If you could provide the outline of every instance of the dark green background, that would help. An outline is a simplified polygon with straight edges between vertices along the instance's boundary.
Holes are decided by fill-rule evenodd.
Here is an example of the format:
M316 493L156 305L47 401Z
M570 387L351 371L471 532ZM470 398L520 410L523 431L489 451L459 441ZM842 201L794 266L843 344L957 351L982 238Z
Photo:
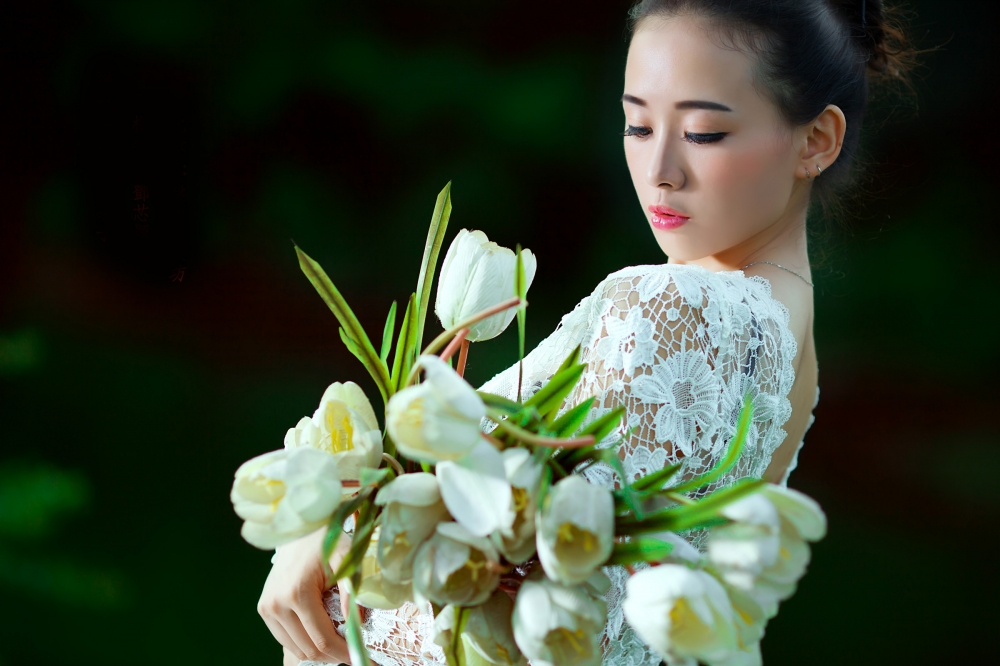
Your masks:
M629 264L663 262L632 191L620 144L626 2L335 3L308 1L33 2L3 4L0 39L0 664L280 664L280 650L254 609L271 557L243 543L228 497L233 472L244 459L280 447L285 430L313 409L330 381L356 380L377 395L338 339L335 321L297 267L290 237L326 267L371 332L378 332L391 301L412 291L434 196L448 179L454 182L452 229L476 227L507 247L520 241L540 258L529 310L528 343L535 344L606 273ZM997 374L1000 357L996 279L997 80L992 37L997 3L913 1L912 35L928 53L914 79L916 97L883 96L868 121L868 175L839 222L811 219L821 400L792 484L821 500L831 523L799 592L770 624L763 646L767 664L979 664L996 654L995 522L1000 517ZM473 349L468 377L483 381L515 358L517 338L510 333ZM135 219L134 186L147 186L148 227Z

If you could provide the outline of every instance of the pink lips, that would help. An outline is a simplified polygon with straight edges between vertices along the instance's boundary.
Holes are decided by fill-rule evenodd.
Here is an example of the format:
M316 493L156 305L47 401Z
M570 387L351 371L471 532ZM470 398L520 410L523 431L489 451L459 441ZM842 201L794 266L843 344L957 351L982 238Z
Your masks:
M651 224L658 229L670 230L675 229L683 225L689 218L689 217L682 214L667 206L652 205L647 208L651 213Z

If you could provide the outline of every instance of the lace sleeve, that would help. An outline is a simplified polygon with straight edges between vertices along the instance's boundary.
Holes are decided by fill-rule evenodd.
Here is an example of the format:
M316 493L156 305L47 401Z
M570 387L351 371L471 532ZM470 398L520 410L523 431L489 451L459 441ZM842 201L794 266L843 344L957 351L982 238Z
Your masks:
M787 396L792 381L790 361L795 351L795 341L772 306L777 302L747 288L747 279L732 283L725 276L669 264L654 270L629 269L609 276L599 293L595 316L580 357L589 365L571 400L596 395L595 416L622 405L627 415L618 432L611 434L604 444L616 443L630 427L635 431L618 447L625 471L632 479L670 464L682 464L681 479L704 473L718 462L734 433L744 393L749 392L754 406L754 416L743 454L734 469L697 494L704 495L746 476L761 477L774 449L784 438L783 424L791 414ZM609 467L595 468L592 479L612 483Z
M571 404L592 395L596 397L592 418L623 405L627 414L619 429L600 444L607 447L622 441L617 451L629 480L678 462L682 465L679 479L692 478L718 463L734 433L744 393L749 391L756 410L743 455L731 471L694 495L701 496L746 476L761 476L783 434L780 427L788 417L782 403L791 385L783 371L794 347L773 308L774 302L743 278L736 280L695 267L668 265L657 267L635 267L609 276L595 296L594 317L584 341L581 357L588 367L570 399ZM621 567L608 567L613 584L607 595L609 618L602 639L605 665L645 666L659 665L659 659L638 639L624 621L620 605L627 575ZM582 472L590 481L611 487L620 483L608 465L595 465ZM705 534L695 531L681 535L701 550ZM633 434L621 441L630 428Z

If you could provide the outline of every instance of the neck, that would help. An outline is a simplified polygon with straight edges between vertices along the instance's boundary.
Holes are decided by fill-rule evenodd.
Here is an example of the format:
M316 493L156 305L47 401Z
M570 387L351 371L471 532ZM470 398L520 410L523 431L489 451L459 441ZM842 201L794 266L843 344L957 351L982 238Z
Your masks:
M715 272L738 270L755 261L768 261L776 263L809 277L809 264L806 227L807 205L798 205L781 217L773 224L740 243L721 252L697 259L684 261L670 259L667 263L688 264L696 264Z

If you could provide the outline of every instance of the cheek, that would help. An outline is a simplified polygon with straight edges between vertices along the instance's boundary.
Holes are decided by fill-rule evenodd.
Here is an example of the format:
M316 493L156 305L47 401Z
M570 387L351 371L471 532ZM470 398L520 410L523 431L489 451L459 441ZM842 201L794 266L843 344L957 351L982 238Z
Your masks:
M782 212L789 199L792 182L792 173L790 165L790 145L785 141L770 137L741 146L735 150L718 153L718 157L705 172L705 190L712 193L712 200L729 211L738 210L744 219L748 216L773 219Z

